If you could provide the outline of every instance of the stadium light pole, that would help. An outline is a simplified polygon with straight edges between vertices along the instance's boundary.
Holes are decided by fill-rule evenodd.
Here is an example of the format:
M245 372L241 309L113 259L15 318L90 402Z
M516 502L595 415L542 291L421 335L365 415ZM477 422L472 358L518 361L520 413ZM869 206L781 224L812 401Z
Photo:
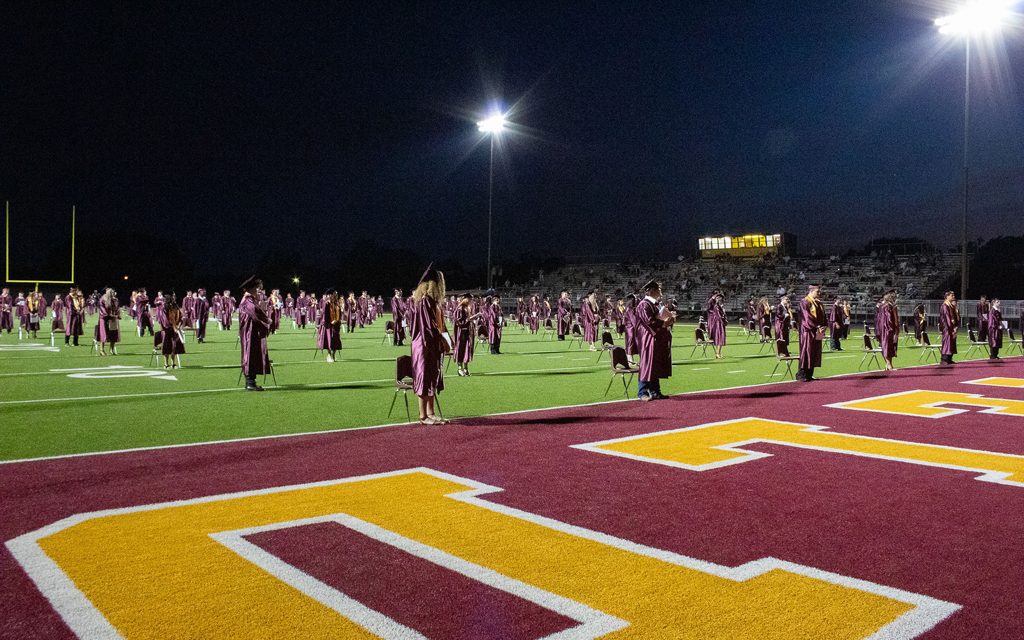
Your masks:
M488 240L487 263L487 289L492 289L492 270L491 266L492 248L493 186L495 137L504 130L506 123L505 114L497 113L477 123L479 131L489 135L490 139L489 197L488 208Z
M969 163L970 67L971 41L974 36L998 30L1008 19L1013 2L1006 0L973 0L959 9L956 13L936 19L935 24L940 34L962 36L965 46L965 76L963 166L964 195L961 237L962 246L961 257L961 290L960 299L965 301L967 297L968 279L967 240L967 222L969 210Z

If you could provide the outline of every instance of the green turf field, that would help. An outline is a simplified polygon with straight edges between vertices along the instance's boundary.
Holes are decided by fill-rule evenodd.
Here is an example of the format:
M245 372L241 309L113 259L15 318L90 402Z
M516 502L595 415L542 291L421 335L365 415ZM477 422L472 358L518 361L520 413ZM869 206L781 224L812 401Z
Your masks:
M393 397L394 358L409 351L383 343L383 322L343 336L344 348L337 363L325 363L322 353L314 359L314 330L296 331L287 320L279 333L269 339L279 387L267 378L267 393L248 393L240 389L236 332L220 331L211 321L205 345L188 341L180 370L164 370L160 358L150 367L152 338L126 334L116 357L93 355L85 335L79 348L65 347L59 335L57 352L49 351L49 336L18 341L16 334L0 336L0 459L13 459L380 425L406 420L401 396L390 419L387 413ZM615 381L607 398L603 395L610 379L608 355L598 361L598 354L510 327L505 331L501 356L492 356L479 344L469 378L459 378L451 366L440 401L447 418L623 399L622 383ZM724 360L691 358L693 325L678 325L674 331L674 376L662 384L665 392L674 393L758 384L781 379L781 374L770 377L776 358L731 327ZM858 331L842 353L826 353L822 376L856 372L861 359ZM920 350L902 346L897 366L918 365ZM95 315L87 319L86 336L91 336ZM411 412L416 417L415 397L410 395ZM114 366L134 368L91 371Z

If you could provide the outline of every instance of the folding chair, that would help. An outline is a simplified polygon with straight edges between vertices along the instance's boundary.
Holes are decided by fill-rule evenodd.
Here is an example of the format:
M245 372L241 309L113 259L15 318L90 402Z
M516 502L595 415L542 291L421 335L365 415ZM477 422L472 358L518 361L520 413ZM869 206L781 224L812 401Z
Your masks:
M584 342L584 337L581 328L579 324L573 323L571 330L571 334L568 347L571 348L574 342L578 342L581 349L582 349Z
M939 357L935 354L941 349L941 345L933 345L930 343L930 339L926 331L921 333L922 340L921 353L919 357L919 362L928 362L929 356L934 357L936 362L939 362Z
M748 343L754 335L758 335L756 328L755 322L752 320L745 325L744 332L746 336L746 340Z
M710 344L707 339L706 330L699 327L695 330L695 343L690 358L692 359L698 347L702 349L702 358L706 358L706 353L707 349Z
M606 398L617 375L622 380L624 388L624 395L625 399L629 399L629 387L634 377L640 371L639 367L631 367L624 348L620 347L613 347L611 350L611 358L612 376L604 395ZM626 379L627 374L630 377Z
M1012 351L1015 346L1020 354L1024 355L1024 347L1022 347L1022 338L1017 338L1014 333L1013 329L1008 329L1009 342L1009 346L1007 349L1007 355L1012 352Z
M279 386L276 377L276 371L273 365L273 361L270 361L270 374L274 383L275 387ZM240 366L239 372L239 376L236 385L240 384L242 380L243 376L243 372ZM263 373L263 384L266 385L266 376L269 374Z
M917 346L918 342L914 331L908 331L908 326L906 322L903 322L901 327L903 335L903 346Z
M874 345L871 335L865 333L863 337L863 347L864 355L858 367L858 371L862 370L866 361L870 358L878 369L882 368L878 357L881 353L881 348Z
M964 359L969 359L972 353L977 350L981 351L983 355L985 351L989 348L989 343L986 341L979 341L974 329L968 329L969 344L969 348L964 357Z
M554 340L556 334L552 320L549 318L545 320L543 330L542 339L549 339Z
M153 346L149 366L152 367L158 362L158 358L162 356L163 330L153 333Z
M761 345L758 354L763 353L764 349L768 346L774 344L771 333L771 325L765 325L760 333L760 343Z
M610 331L603 331L601 338L601 348L599 351L599 356L597 361L599 363L604 353L615 348L614 340Z
M389 407L388 418L391 417L398 393L402 392L407 414L407 422L411 422L411 415L407 395L409 391L414 390L411 381L413 377L412 359L410 355L404 355L396 358L395 390L390 409ZM407 378L411 382L406 382Z
M382 345L389 341L394 345L395 325L392 320L387 320L385 326L384 336L382 340Z
M782 364L786 364L786 370L783 376L784 380L787 375L792 379L795 379L792 370L792 365L794 361L798 361L799 357L788 354L786 349L783 349L783 342L780 340L775 340L775 354L777 361L774 369L769 377L774 377Z

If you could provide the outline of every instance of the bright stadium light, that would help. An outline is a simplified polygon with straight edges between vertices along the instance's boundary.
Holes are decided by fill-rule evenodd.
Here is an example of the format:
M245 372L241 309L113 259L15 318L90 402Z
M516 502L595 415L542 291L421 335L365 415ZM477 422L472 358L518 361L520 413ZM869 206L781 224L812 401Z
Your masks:
M970 197L969 164L970 82L971 41L973 36L992 34L1009 22L1012 15L1011 9L1016 0L973 0L962 7L956 13L936 19L935 24L940 34L962 36L965 47L965 78L963 163L964 187L961 244L961 294L960 299L966 302L968 285L967 234L967 225Z
M497 113L477 123L480 132L491 134L496 134L502 132L507 122L504 114Z
M487 289L492 288L491 258L492 250L492 229L493 195L494 158L495 138L505 129L507 122L505 115L497 111L487 118L478 122L478 131L490 135L490 160L489 183L488 220L488 241L487 264Z
M1010 10L1014 2L1005 0L976 0L964 6L956 13L936 19L935 24L941 34L976 34L997 30L1007 22L1011 14Z

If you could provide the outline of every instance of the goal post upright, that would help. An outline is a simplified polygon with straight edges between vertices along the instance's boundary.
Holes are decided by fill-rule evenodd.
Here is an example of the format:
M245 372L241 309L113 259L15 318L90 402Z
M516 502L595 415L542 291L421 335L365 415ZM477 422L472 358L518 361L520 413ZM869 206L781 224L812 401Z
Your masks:
M34 284L37 292L40 284L74 284L75 270L75 250L76 228L76 206L72 204L71 245L71 255L70 276L70 280L49 280L37 278L33 279L11 279L10 264L10 204L9 200L5 200L5 283Z

